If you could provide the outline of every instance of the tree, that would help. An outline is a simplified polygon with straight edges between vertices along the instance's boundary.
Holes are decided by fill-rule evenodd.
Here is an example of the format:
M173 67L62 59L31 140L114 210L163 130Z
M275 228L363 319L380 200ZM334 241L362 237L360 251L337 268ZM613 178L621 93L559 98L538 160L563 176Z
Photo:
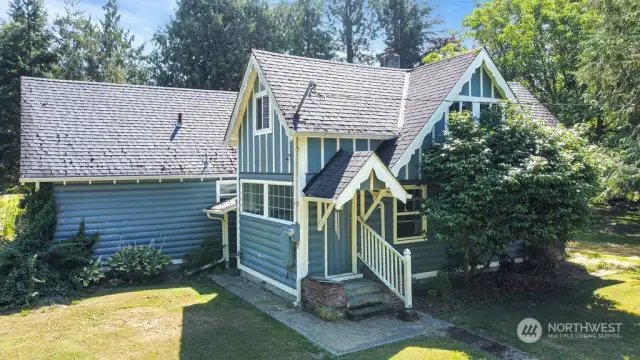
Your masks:
M332 59L334 56L334 46L331 35L323 19L325 12L325 4L324 0L297 0L292 3L282 2L274 8L272 16L273 23L278 25L273 29L278 32L282 32L284 52L293 55L325 59Z
M55 70L54 77L62 79L75 80L98 80L99 69L98 62L100 35L100 30L85 13L76 9L79 0L69 0L65 2L65 14L54 21L54 32L56 35L56 50L59 55L58 60L58 65Z
M51 51L53 36L47 26L47 15L42 0L14 0L9 3L9 20L0 27L0 82L0 161L0 169L1 181L11 183L17 182L18 174L20 119L20 76L26 76L45 77L49 76L56 62L56 54Z
M454 35L450 35L452 36L443 39L445 40L421 59L424 64L428 64L458 55L464 53L468 51L462 44L460 40L456 39Z
M145 65L145 59L142 54L144 50L144 44L138 47L134 47L135 36L130 34L129 30L124 30L120 25L120 19L119 8L117 0L108 0L103 7L105 12L104 17L100 22L100 37L98 59L98 72L95 76L95 80L105 82L143 84L148 82L148 74Z
M373 14L366 5L365 0L329 0L328 5L328 13L333 32L336 34L336 41L339 45L340 50L344 52L346 62L351 63L355 62L370 63L374 60L371 51L371 43L375 35Z
M489 261L495 255L506 255L507 244L515 240L522 240L533 248L560 248L585 226L590 210L590 201L598 192L598 172L585 141L572 131L557 127L549 127L531 119L528 115L509 107L504 114L498 109L486 110L475 120L468 112L451 116L448 130L443 139L424 153L422 176L433 188L424 204L425 212L435 226L436 240L449 244L452 253L459 256L468 281L479 263Z
M610 162L608 184L608 198L626 198L630 200L640 200L640 24L640 3L632 0L594 0L590 3L598 15L588 23L589 35L581 41L583 50L580 57L580 66L577 72L578 78L587 88L585 98L603 113L602 122L595 128L603 138L601 142L609 148L615 161Z
M557 115L562 123L570 125L590 119L595 115L591 110L582 106L572 106L568 104L582 103L582 89L575 76L578 66L581 49L580 43L587 37L584 27L586 19L593 15L587 5L587 0L496 0L480 3L472 14L464 18L464 26L470 28L469 35L479 44L485 45L505 78L510 81L521 81L542 103L550 103L550 110Z
M151 56L154 81L159 85L222 90L238 90L242 78L251 48L270 49L279 39L271 39L272 35L268 4L262 0L179 0L175 14L167 24L155 34L153 40L156 46Z
M422 0L373 0L372 3L377 16L377 22L384 32L384 42L386 46L393 49L395 53L400 56L400 66L403 68L410 68L420 64L421 60L424 56L429 43L434 40L433 26L439 23L439 20L433 16L433 9L427 3Z

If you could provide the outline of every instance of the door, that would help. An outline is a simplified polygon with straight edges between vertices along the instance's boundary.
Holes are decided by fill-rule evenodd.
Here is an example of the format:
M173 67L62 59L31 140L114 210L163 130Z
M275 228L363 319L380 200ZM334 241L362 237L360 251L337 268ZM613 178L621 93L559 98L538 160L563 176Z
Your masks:
M327 276L333 276L352 273L352 259L351 218L351 203L350 201L343 205L342 211L333 210L327 221Z

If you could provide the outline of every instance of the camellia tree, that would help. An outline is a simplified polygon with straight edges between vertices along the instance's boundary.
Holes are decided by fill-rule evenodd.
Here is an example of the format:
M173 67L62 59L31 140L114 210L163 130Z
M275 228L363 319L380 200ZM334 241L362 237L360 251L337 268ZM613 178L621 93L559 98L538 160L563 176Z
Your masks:
M422 177L432 186L423 208L435 228L436 240L449 244L453 255L459 258L465 270L465 280L469 281L478 265L495 255L506 255L507 245L515 240L523 240L532 249L564 249L564 244L587 224L590 213L590 201L597 194L599 174L585 140L572 131L559 127L550 127L532 119L527 113L515 108L508 107L504 110L497 108L485 110L479 118L472 118L469 113L452 114L448 130L440 141L424 153Z

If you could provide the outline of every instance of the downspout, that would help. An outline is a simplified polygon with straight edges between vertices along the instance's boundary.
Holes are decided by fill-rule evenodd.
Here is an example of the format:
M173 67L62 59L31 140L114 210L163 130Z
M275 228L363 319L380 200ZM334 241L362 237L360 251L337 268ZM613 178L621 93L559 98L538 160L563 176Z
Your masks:
M299 142L297 137L294 137L294 152L295 150L294 158L294 189L296 196L295 210L297 215L297 221L299 225L300 233L299 235L300 241L297 248L296 255L297 273L296 280L296 299L295 306L302 306L302 289L301 282L303 278L307 276L308 271L308 267L301 266L302 262L305 258L303 253L307 242L306 238L302 232L307 231L305 224L305 219L302 218L300 209L302 205L302 201L300 185L300 175L299 171L300 167L300 159Z
M222 231L222 239L223 253L222 258L218 260L211 264L206 265L200 270L204 270L210 267L221 263L226 261L225 268L227 269L229 268L228 255L228 214L225 213L222 218L214 217L208 212L206 212L208 218L210 219L217 220L221 221Z

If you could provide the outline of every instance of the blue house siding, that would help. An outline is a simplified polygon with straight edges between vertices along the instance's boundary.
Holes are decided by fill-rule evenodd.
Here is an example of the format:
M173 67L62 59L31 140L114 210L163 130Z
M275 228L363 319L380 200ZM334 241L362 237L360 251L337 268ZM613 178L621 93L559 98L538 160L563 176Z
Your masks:
M308 181L323 168L338 150L339 148L347 152L360 151L375 151L382 142L382 140L377 140L346 138L307 138L307 173L306 180Z
M273 118L271 132L266 134L254 135L255 130L253 94L243 117L242 125L239 132L238 149L238 157L240 173L259 173L292 174L293 168L293 143L290 137L286 133L286 129L282 124L276 111L272 109L271 115Z
M288 286L295 288L296 284L295 249L290 252L292 256L291 261L292 266L285 266L285 256L286 252L281 241L281 234L291 226L275 222L241 214L239 215L240 227L240 258L241 264L266 276ZM286 246L294 246L289 241Z
M320 276L325 276L325 256L324 229L320 231L317 230L317 202L308 202L308 225L309 259L309 275Z
M201 211L216 201L216 181L184 181L186 182L94 184L54 185L54 194L57 206L57 225L54 239L63 241L76 234L81 220L85 220L87 235L98 231L100 239L94 250L94 256L108 257L118 250L121 245L135 244L146 245L152 242L174 260L181 259L185 254L198 248L202 240L209 237L221 238L221 222L210 219Z

